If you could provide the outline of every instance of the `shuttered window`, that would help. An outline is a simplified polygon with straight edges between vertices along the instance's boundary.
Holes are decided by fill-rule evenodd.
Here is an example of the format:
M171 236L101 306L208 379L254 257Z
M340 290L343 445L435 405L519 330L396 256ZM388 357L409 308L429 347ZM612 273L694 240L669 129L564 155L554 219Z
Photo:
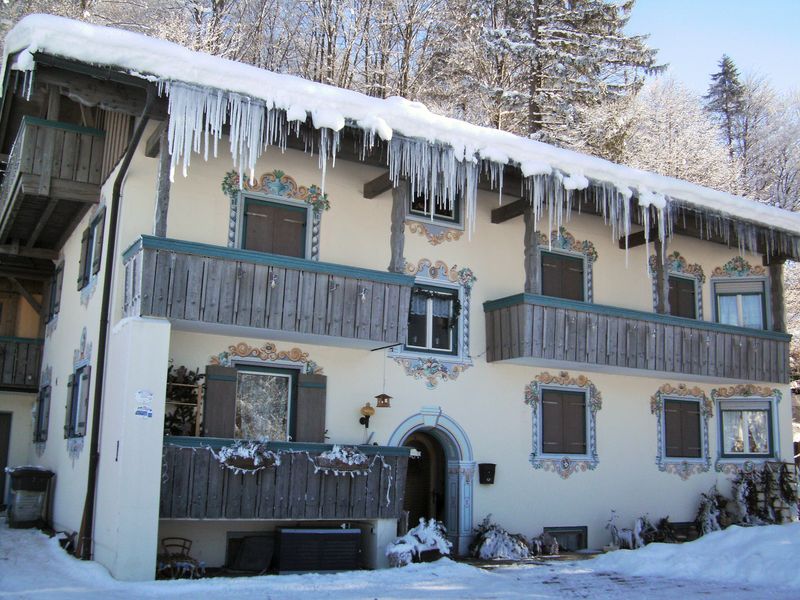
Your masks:
M542 295L584 301L584 262L583 258L569 256L557 253L541 251L542 269Z
M77 285L78 290L83 289L100 270L102 258L102 250L104 238L105 218L105 207L103 207L92 220L89 225L82 234Z
M38 443L45 442L48 436L51 389L50 385L40 388L37 399L34 429L33 441Z
M582 392L547 389L541 395L542 446L541 450L543 454L566 454L585 455L587 449L586 430L586 395Z
M323 442L325 429L326 393L326 378L322 375L307 375L291 369L275 369L253 365L242 364L237 367L210 365L206 366L206 386L203 421L204 435L211 437L250 439L267 438L274 441Z
M701 422L700 407L698 402L687 400L665 399L664 404L664 425L665 455L669 457L702 458L701 441Z
M669 298L670 314L674 316L695 319L697 314L696 293L695 280L684 277L674 276L669 276Z
M68 382L68 393L66 410L65 433L65 438L85 437L88 413L91 367L87 365L76 370L73 375L70 375Z
M767 324L764 284L761 280L745 280L716 282L714 286L717 322L730 325L760 329L765 329Z
M268 253L304 258L306 251L307 208L303 206L294 206L282 203L262 201L250 198L245 198L242 238L242 248Z
M63 282L63 276L64 266L62 262L56 268L55 272L50 281L48 290L46 322L49 322L59 313Z

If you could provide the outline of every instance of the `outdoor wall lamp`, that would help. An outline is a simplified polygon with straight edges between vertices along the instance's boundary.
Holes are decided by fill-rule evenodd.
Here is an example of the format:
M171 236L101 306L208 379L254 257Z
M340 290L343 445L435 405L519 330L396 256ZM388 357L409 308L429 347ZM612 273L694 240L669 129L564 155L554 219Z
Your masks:
M369 426L370 417L374 415L375 409L368 401L360 410L361 417L358 422L366 427L364 428L368 428Z

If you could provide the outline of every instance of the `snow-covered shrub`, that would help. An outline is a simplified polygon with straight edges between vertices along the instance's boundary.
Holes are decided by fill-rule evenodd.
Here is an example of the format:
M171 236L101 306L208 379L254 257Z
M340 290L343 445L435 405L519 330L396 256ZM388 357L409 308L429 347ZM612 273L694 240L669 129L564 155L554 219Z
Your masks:
M708 493L702 493L700 505L696 519L699 529L703 535L714 531L718 531L722 529L720 522L721 509L725 503L724 497L719 494L715 484Z
M452 544L446 539L446 529L442 523L433 519L428 520L421 518L418 525L412 529L405 535L391 543L385 551L391 567L401 567L409 564L423 552L431 550L436 550L443 555L449 554Z
M219 463L238 474L243 473L252 474L269 467L280 465L280 455L267 449L266 441L243 441L239 440L230 446L225 446L217 452L210 448L208 449Z
M560 551L558 540L553 535L548 532L544 532L531 540L531 547L536 555L558 555Z
M511 534L502 527L491 521L491 515L488 515L475 530L476 536L471 548L472 555L483 560L499 559L514 560L520 560L530 557L530 547L525 537L520 534Z
M369 458L355 447L334 445L332 449L324 452L315 458L315 471L332 472L336 475L342 474L366 474L369 469Z

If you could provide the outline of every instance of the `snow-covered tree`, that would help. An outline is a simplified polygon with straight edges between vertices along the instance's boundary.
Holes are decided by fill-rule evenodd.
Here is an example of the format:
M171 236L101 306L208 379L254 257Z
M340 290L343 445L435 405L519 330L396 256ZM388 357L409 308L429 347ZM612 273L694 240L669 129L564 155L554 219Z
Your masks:
M729 156L733 158L736 151L735 144L739 135L739 129L743 111L745 90L740 80L739 73L732 59L724 53L719 63L719 71L711 75L712 81L704 98L706 102L706 108L711 114L722 130L729 152Z

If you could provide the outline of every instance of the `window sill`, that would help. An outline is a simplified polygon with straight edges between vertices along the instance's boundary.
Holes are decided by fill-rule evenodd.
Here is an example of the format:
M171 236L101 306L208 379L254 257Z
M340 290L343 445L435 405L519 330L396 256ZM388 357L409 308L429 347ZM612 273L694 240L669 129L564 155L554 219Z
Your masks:
M769 455L730 456L721 455L715 463L715 470L718 472L733 475L740 473L750 473L754 471L756 467L767 462L778 460L774 453Z
M438 353L427 351L416 352L404 349L394 350L388 355L404 368L406 375L424 380L427 389L434 390L440 382L456 380L461 372L474 365L469 357L464 357L453 354Z

